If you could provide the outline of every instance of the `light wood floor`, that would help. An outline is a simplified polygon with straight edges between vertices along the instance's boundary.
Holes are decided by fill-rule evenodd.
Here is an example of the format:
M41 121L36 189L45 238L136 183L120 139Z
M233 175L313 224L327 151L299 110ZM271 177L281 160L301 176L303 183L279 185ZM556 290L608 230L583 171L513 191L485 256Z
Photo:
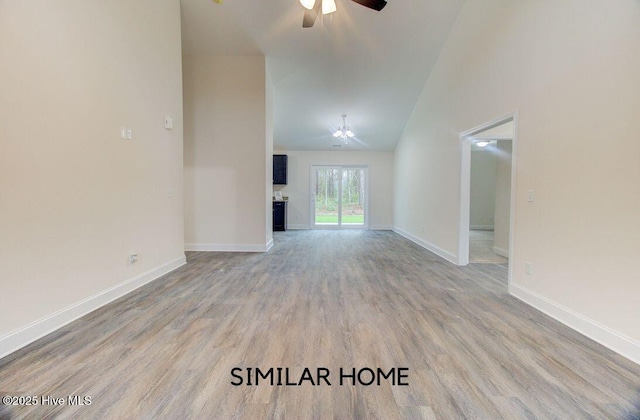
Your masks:
M640 367L536 311L506 293L506 266L486 263L457 268L390 231L290 231L275 234L275 247L266 254L218 253L189 253L187 265L0 361L0 391L23 395L88 395L93 399L90 406L4 408L4 418L44 418L222 418L353 419L438 418L521 419L639 418L640 408ZM233 367L288 367L299 376L303 368L330 368L332 385L272 386L233 386L230 372ZM385 380L380 386L338 385L337 376L339 368L373 368L409 367L408 386L392 386Z
M469 245L469 263L476 263L501 264L508 264L508 259L493 252L494 240L494 231L478 230L470 230Z

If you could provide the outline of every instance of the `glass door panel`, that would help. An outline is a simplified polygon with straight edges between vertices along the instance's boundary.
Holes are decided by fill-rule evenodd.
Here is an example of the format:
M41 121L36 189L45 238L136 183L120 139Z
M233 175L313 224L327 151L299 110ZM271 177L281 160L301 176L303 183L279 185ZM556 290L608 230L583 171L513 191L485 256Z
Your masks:
M341 196L341 224L351 226L365 226L365 209L364 205L365 201L365 170L362 168L349 168L342 169L341 178L342 195Z
M315 225L332 225L337 226L340 222L339 218L340 212L339 206L340 174L340 169L336 168L318 167L315 170L315 202L314 221Z
M366 212L366 207L368 198L366 185L367 181L367 167L342 167L314 166L312 168L312 225L318 227L367 227Z

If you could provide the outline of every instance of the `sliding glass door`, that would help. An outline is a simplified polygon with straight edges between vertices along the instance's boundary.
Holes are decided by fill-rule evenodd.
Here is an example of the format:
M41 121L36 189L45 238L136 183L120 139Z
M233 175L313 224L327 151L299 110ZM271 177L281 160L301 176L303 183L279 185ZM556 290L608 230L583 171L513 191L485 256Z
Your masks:
M312 166L312 218L314 227L358 227L363 228L367 226L367 167L339 166Z

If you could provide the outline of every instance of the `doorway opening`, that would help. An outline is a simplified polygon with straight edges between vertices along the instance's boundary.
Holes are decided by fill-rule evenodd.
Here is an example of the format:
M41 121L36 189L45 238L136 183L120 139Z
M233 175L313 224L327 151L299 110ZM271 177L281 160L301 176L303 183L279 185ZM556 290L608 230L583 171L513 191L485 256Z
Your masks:
M311 220L314 228L366 228L368 224L368 194L367 190L368 180L368 168L361 166L334 166L312 165L311 176Z
M515 180L516 112L463 132L460 136L462 154L461 171L461 197L458 264L481 263L506 264L512 254L513 243L514 200ZM509 265L508 280L511 284L511 265Z

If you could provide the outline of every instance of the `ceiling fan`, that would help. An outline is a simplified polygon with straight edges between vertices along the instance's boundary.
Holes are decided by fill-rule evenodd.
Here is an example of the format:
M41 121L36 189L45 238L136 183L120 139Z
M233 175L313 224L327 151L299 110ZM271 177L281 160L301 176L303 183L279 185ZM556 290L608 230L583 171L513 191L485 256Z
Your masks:
M335 0L300 0L300 3L306 8L303 18L303 28L308 28L313 26L321 10L323 15L332 13L336 11L336 7ZM357 3L368 8L378 11L382 10L387 4L386 0L351 0Z

